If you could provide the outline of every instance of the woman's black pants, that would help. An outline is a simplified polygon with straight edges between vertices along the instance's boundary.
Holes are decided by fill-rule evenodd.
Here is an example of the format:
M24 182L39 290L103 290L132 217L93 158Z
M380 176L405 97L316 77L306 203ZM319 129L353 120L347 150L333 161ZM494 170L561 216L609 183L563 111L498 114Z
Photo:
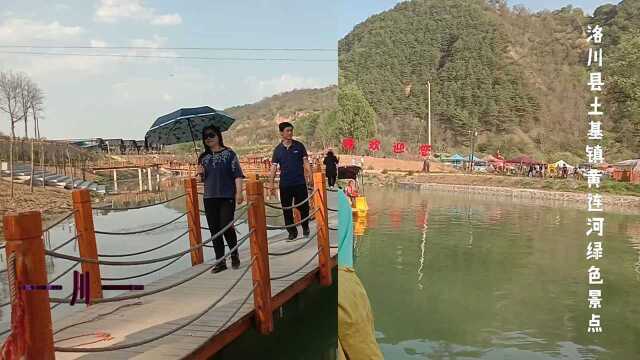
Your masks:
M337 172L327 172L328 183L329 187L334 187L337 179Z
M224 228L228 223L234 221L235 205L235 199L207 198L204 201L205 212L208 225L212 236L214 235ZM225 252L223 237L231 250L237 245L237 237L235 227L232 226L226 230L223 235L215 239L213 243L216 259L220 259L224 256ZM233 257L238 255L237 249L232 253Z

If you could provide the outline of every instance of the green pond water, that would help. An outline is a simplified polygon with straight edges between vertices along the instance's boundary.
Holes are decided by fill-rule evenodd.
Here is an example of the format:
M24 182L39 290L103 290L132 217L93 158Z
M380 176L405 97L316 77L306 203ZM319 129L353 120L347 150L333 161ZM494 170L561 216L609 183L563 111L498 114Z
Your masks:
M640 359L640 216L605 211L604 257L598 261L586 260L586 219L590 213L575 207L531 205L526 201L456 193L424 192L370 188L367 194L370 211L366 217L355 219L358 230L365 230L356 240L356 270L367 290L374 312L377 338L386 359ZM602 286L591 285L591 289L602 289L602 309L588 309L588 268L592 265L600 266L604 282ZM595 335L586 333L592 312L601 315L603 333Z

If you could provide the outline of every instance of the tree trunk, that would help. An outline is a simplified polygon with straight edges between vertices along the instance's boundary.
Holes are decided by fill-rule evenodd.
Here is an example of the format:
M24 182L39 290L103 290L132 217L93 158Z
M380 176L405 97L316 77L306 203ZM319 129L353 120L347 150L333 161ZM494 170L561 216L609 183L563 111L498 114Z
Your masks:
M33 194L33 185L35 173L35 169L34 152L34 142L32 138L31 143L31 169L30 186L30 190Z
M39 140L40 139L39 126L37 115L36 111L34 109L32 112L33 116L34 126L34 137Z
M44 145L41 141L40 144L40 157L41 167L43 172L42 179L42 186L44 189L45 185L45 178L46 168L44 152Z
M11 195L10 196L12 200L14 197L14 184L13 179L14 169L14 165L13 152L15 135L15 131L13 123L12 124L12 135L10 141L10 157L9 155L10 161L10 191Z

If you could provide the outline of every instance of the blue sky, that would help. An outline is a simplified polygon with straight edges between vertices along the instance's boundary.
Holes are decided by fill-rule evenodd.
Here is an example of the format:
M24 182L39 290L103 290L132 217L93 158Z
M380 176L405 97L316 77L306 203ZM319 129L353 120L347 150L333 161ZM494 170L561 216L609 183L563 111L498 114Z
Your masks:
M339 20L338 32L341 37L349 33L355 25L365 20L372 15L392 8L398 3L403 1L391 0L346 0L340 2ZM599 6L608 3L617 3L617 1L589 0L577 0L573 1L561 0L508 0L507 2L510 7L519 4L525 5L529 9L533 11L538 11L546 9L554 10L561 8L566 5L570 5L581 8L590 14Z
M357 24L373 14L392 8L399 1L389 0L246 0L224 1L194 0L187 1L151 0L4 0L0 13L0 52L0 70L24 71L46 92L45 112L41 125L42 135L51 138L111 137L141 138L156 117L182 107L208 105L219 109L254 102L271 95L298 88L323 87L337 82L337 41ZM24 51L140 55L173 57L179 56L324 60L320 62L284 61L230 61L124 58L6 54L7 51ZM316 52L244 51L195 51L163 49L157 47L309 48L330 49ZM604 1L583 0L575 1L528 0L519 2L534 10L549 8L554 9L570 3L590 11ZM30 49L6 48L7 45L80 46L133 46L153 49ZM0 113L0 131L8 134L8 119Z
M223 1L193 0L189 2L129 0L74 0L42 1L4 1L0 14L0 45L49 45L175 47L306 48L325 48L331 51L305 53L293 52L199 51L107 49L36 50L42 52L92 53L141 55L264 58L296 58L328 60L324 62L243 61L220 61L149 59L2 54L3 51L34 51L29 49L0 49L0 69L26 72L46 92L45 117L41 123L42 134L50 138L107 137L142 137L156 117L182 107L208 105L219 108L254 102L271 95L296 88L320 87L337 83L337 0L315 1L281 0L277 1L249 0ZM8 133L8 119L0 114L0 131Z

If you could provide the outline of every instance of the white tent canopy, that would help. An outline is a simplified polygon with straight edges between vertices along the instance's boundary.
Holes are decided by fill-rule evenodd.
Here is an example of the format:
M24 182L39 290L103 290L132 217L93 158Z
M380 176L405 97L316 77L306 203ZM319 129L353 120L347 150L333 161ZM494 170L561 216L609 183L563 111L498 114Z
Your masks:
M570 165L566 162L564 160L560 160L554 163L553 164L553 165L559 168L563 167L565 165L570 170L574 168L574 167Z

